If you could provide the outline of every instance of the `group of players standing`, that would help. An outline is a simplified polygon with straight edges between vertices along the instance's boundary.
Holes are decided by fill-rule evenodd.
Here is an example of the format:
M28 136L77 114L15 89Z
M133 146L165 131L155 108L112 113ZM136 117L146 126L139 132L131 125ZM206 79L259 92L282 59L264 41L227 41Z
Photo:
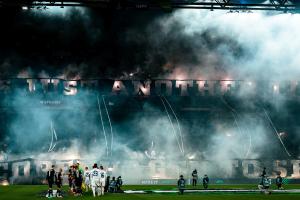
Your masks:
M98 196L100 196L104 195L104 193L106 182L107 174L103 167L104 166L100 166L99 169L96 163L93 165L93 169L90 171L89 172L87 166L86 169L84 173L85 180L85 184L87 191L90 186L93 192L93 196L95 197L97 193Z
M262 172L261 174L261 178L260 182L258 186L259 190L261 190L261 191L266 193L270 193L269 189L270 189L271 183L271 181L272 183L271 178L268 177L266 171L266 167L264 167ZM278 191L279 190L285 189L283 187L283 179L280 174L280 171L279 173L278 171L277 176L275 180L275 183L277 187Z
M183 194L183 193L185 189L186 182L183 176L184 175L180 175L179 180L178 178L177 185L179 190L179 194ZM192 173L192 186L195 187L197 186L198 178L198 174L196 168ZM202 177L202 181L204 189L208 189L209 179L207 175L205 174L203 178Z
M114 176L111 181L109 176L102 166L98 167L96 163L93 166L92 170L88 171L90 170L86 166L84 172L78 163L71 166L69 170L68 177L69 184L70 190L75 196L81 196L83 192L82 193L82 188L85 188L87 193L91 188L94 196L100 196L104 195L104 192L120 192L123 181L120 175L116 180ZM55 195L57 197L62 197L63 171L61 168L57 173L54 169L54 164L51 168L47 173L46 179L49 187L47 195L49 197L53 197L53 185L56 184L57 186L57 191ZM261 180L258 187L261 191L269 192L271 181L266 175L266 168L264 168L261 176ZM177 183L180 195L185 191L186 182L182 174ZM192 186L197 187L198 175L196 168L192 173ZM279 173L276 179L276 184L279 189L283 189L283 180ZM209 179L207 175L203 176L202 181L204 189L208 189Z
M196 187L197 186L198 176L197 170L195 169L192 173L192 186ZM205 190L206 189L208 188L209 180L208 175L207 177L206 173L202 179L202 183Z
M90 171L86 166L84 171L80 166L79 162L76 164L71 166L68 172L68 179L70 191L76 196L81 196L83 193L82 189L85 189L87 193L91 189L95 198L95 195L100 196L104 195L104 192L117 192L121 191L121 187L123 183L120 175L116 180L114 176L111 181L109 176L108 176L106 171L104 170L103 166L97 167L99 166L95 163ZM62 190L61 190L63 182L63 170L61 169L56 173L54 169L54 164L51 168L47 173L46 179L48 183L49 188L48 190L47 197L62 197ZM53 186L55 183L57 186L57 191L55 195L53 192Z
M53 185L56 184L57 186L57 191L55 196L58 197L62 197L62 190L63 178L62 169L58 169L60 170L57 172L55 172L54 167L56 166L52 165L51 169L47 172L46 180L47 180L49 188L48 191L47 197L52 197L54 196L53 191Z
M110 176L108 176L106 171L104 169L101 165L98 169L98 165L95 163L92 170L90 172L87 166L85 169L84 174L84 175L86 192L88 192L89 188L91 188L93 192L94 197L95 197L97 193L98 196L104 195L105 192L112 192L110 193L118 192L122 192L121 187L124 184L120 175L116 180L114 176L110 181Z
M269 189L271 184L271 179L267 177L266 168L264 167L262 172L261 175L261 180L258 186L258 189L263 192L268 193L270 193ZM177 183L179 191L179 194L183 194L183 193L185 189L186 182L182 175L180 175L180 177ZM283 189L283 179L280 175L280 173L278 173L276 178L275 181L276 185L278 190ZM192 175L192 186L195 187L197 186L198 176L197 170L196 169L192 171L191 177ZM209 179L207 175L203 175L205 176L202 179L202 181L204 189L208 189Z

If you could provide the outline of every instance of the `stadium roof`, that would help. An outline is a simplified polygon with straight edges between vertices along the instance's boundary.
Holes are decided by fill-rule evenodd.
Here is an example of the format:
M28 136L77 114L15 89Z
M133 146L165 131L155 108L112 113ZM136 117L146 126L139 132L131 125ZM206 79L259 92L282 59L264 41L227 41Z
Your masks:
M20 7L24 6L33 7L58 6L62 7L69 6L80 6L101 8L116 9L165 9L169 10L181 8L188 9L202 9L219 10L217 9L226 10L262 10L285 11L287 12L292 11L296 11L300 10L300 2L296 0L271 0L267 1L261 0L46 0L42 1L28 0L0 0L0 7Z

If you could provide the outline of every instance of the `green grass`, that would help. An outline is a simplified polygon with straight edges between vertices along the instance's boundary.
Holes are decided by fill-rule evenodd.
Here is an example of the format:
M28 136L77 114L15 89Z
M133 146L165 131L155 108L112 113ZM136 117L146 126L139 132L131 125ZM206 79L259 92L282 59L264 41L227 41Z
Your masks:
M300 200L300 194L273 194L269 195L259 194L246 194L236 193L238 194L219 193L215 194L209 193L198 194L194 193L195 194L186 194L182 195L174 194L107 194L103 197L96 198L96 199L117 200L178 200L232 200L262 200L266 199L275 200ZM41 196L42 192L47 190L47 186L37 185L39 186L21 185L16 185L12 186L0 186L0 200L28 200L47 199ZM126 190L144 190L159 189L163 190L176 189L176 187L168 185L166 186L159 186L155 185L151 186L140 185L132 186L124 186L123 188ZM211 185L210 188L235 189L256 189L256 186L252 185ZM62 199L81 199L86 200L93 199L91 192L90 192L81 197L76 197L69 195L66 196ZM285 188L290 189L299 189L300 185L286 185ZM66 186L63 190L67 191Z

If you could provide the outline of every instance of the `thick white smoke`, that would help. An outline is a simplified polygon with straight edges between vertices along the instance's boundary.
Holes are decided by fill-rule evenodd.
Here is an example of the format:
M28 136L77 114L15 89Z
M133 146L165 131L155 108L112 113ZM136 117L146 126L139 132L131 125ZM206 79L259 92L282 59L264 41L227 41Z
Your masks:
M201 78L216 79L220 78L245 79L253 78L258 79L289 80L297 79L300 72L299 66L300 62L300 52L296 50L300 48L300 40L299 36L300 32L299 24L300 14L267 13L263 12L243 13L227 13L227 11L209 11L187 10L180 10L175 12L171 15L159 20L160 27L165 35L172 34L181 34L187 38L191 38L195 46L194 51L196 55L199 49L198 57L203 59L201 48L210 48L201 44L203 38L197 37L208 31L209 37L213 39L218 37L220 41L228 39L228 43L224 42L215 49L209 49L204 57L203 64L185 65L182 62L181 65L175 66L174 73L166 76L172 78L193 78L197 79ZM230 48L232 42L239 46L241 52L233 52L240 50ZM180 24L181 29L173 30L173 24ZM241 56L236 56L236 54L241 54ZM180 76L182 70L183 77ZM218 60L223 62L217 62Z

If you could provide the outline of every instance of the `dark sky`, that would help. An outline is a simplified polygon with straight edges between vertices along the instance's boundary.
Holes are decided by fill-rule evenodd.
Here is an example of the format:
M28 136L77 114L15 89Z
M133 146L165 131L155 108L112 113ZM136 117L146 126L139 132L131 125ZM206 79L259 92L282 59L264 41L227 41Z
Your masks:
M136 31L138 28L142 33L147 25L157 17L165 13L153 11L123 11L89 10L85 13L75 10L69 10L65 16L61 14L51 14L52 10L38 11L28 11L3 9L0 13L1 32L2 36L0 40L0 63L2 76L13 76L21 70L29 67L35 72L44 70L51 75L58 75L62 69L68 69L68 71L76 71L76 69L84 72L87 76L96 75L100 76L121 74L124 69L126 70L131 67L134 69L139 65L145 62L146 56L143 49L148 47L147 41L144 37L137 41L130 41L125 37L129 31Z
M43 70L51 76L58 76L65 73L68 78L74 78L78 73L82 77L119 77L127 73L139 71L139 78L156 77L167 73L178 64L191 65L199 65L206 62L206 57L225 43L229 50L237 58L242 55L242 48L233 40L212 30L207 30L189 37L183 33L184 25L176 20L168 25L168 32L161 31L166 17L171 16L173 12L166 12L162 10L141 11L133 10L122 11L117 10L73 9L68 10L62 15L62 8L56 8L56 12L52 9L44 10L27 10L29 11L3 9L0 20L2 35L0 43L0 64L2 76L16 76L21 70L29 68L35 77ZM221 58L213 63L222 68L225 62Z

